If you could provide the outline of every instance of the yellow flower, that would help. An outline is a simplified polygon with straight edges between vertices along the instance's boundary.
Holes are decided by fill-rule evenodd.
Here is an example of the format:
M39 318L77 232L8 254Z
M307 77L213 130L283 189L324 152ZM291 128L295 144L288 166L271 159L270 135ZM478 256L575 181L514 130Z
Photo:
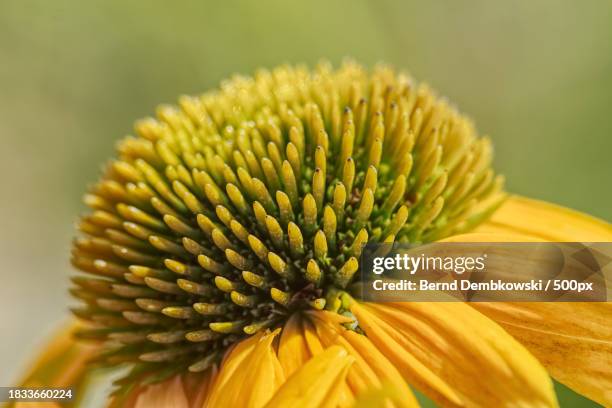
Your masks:
M198 97L181 97L178 108L165 106L158 109L157 118L137 122L136 135L118 143L118 155L84 200L92 210L78 224L83 235L75 240L72 263L87 274L73 277L73 295L83 303L74 313L87 322L64 331L24 380L23 385L72 386L84 392L91 382L85 380L96 367L128 366L132 370L118 382L109 406L155 407L418 406L410 387L417 389L442 406L558 406L549 375L599 403L612 405L612 310L608 303L376 303L357 302L350 294L362 245L367 242L492 241L542 240L553 241L612 241L612 228L608 223L556 206L506 194L490 166L492 150L489 140L478 136L472 123L424 85L417 86L410 77L379 66L370 73L350 61L335 70L323 63L314 70L286 66L223 82L220 88ZM69 338L74 331L78 337L93 340L93 345Z

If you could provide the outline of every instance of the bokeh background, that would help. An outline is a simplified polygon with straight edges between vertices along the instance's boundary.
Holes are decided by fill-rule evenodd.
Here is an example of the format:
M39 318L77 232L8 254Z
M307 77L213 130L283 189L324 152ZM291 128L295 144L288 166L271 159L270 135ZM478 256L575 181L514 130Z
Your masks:
M493 2L484 0L465 2L346 1L310 0L306 2L272 1L143 1L1 0L0 5L0 311L0 385L10 385L23 372L28 356L43 344L45 335L66 317L69 249L76 217L84 209L80 199L88 184L94 181L117 139L131 132L133 120L151 114L159 102L174 102L179 94L202 92L233 72L249 73L258 67L297 62L313 64L323 57L337 64L344 56L351 56L369 66L384 60L431 84L474 118L481 132L491 135L496 145L496 168L507 176L509 190L567 205L611 221L612 217L612 120L610 113L612 99L612 1L583 2L556 0ZM588 402L558 385L564 406L589 406Z

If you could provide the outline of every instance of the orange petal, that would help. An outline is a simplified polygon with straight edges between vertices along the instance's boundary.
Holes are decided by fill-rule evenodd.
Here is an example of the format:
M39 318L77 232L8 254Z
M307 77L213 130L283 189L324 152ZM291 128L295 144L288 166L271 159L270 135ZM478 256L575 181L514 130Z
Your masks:
M76 341L73 337L73 332L80 325L74 321L57 331L53 338L47 345L32 365L30 372L19 383L20 387L71 388L78 395L84 391L80 388L85 387L87 374L90 367L87 363L96 351L96 346L92 344L87 344ZM53 402L47 403L37 403L33 405L53 407L60 405ZM29 403L15 404L15 406L34 406Z
M17 408L62 408L62 407L59 403L53 402L19 402L12 405L8 404L8 407Z
M212 368L202 373L188 373L183 375L183 385L189 402L190 408L201 408L212 388L217 372L216 368Z
M176 375L171 378L162 382L157 383L146 386L139 394L133 408L190 408L190 407L180 374Z

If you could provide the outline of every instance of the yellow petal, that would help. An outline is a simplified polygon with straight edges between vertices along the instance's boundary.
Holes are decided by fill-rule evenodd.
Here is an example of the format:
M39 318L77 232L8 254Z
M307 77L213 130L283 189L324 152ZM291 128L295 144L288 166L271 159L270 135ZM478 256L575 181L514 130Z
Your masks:
M286 376L290 375L304 364L311 356L305 339L302 334L301 323L301 317L297 314L293 314L284 326L281 336L279 346L278 357L282 366Z
M405 346L406 340L399 331L374 314L370 310L355 302L351 307L352 312L357 316L360 326L372 342L394 365L408 382L435 400L443 402L450 406L461 406L461 399L446 382L430 369L412 353L408 352Z
M308 349L311 356L315 356L325 350L319 339L315 329L311 322L307 320L302 320L302 333L306 344Z
M382 408L399 407L403 406L404 392L398 389L389 383L384 383L382 387L370 390L367 392L360 395L352 408Z
M213 407L229 407L236 406L254 408L262 407L267 403L284 381L282 369L272 346L273 341L281 329L258 336L252 336L237 346L223 363L217 381L214 385L206 405Z
M495 320L534 354L548 370L554 378L578 392L604 405L612 405L612 357L612 329L610 324L612 304L606 303L472 303L471 305ZM555 205L515 196L510 198L488 221L476 229L476 233L452 237L448 241L466 242L521 241L541 240L563 242L612 242L612 225L596 218Z
M335 345L343 347L355 360L347 375L347 381L356 395L368 394L376 389L381 389L389 384L398 393L393 400L397 407L418 407L418 404L411 391L399 372L391 363L372 343L366 336L344 328L337 324L333 324L323 312L311 312L309 314L313 320L319 336L327 348Z
M478 232L461 234L448 237L439 242L454 242L461 243L478 242L482 243L491 242L551 242L536 235L530 235L508 230L500 230L497 232ZM612 278L609 267L605 263L601 270L607 287L608 299L612 294ZM506 251L505 255L500 252L499 256L503 256L512 261L512 257ZM581 242L598 242L600 241L586 239ZM569 240L561 241L556 242L579 242L582 240L577 240L573 241ZM523 271L509 271L515 274ZM531 272L524 271L528 275ZM609 240L612 241L612 235ZM512 262L513 266L516 263Z
M353 323L355 318L348 317L337 313L324 310L311 310L304 313L308 316L311 316L317 319L322 320L329 323L336 324Z
M340 346L347 351L349 355L353 356L356 359L347 375L347 382L355 394L359 394L371 388L378 388L381 384L376 375L373 371L360 355L354 349L346 339L341 335L339 327L334 327L323 321L317 319L313 316L312 320L318 335L325 347Z
M445 406L516 406L553 407L557 406L551 380L544 369L532 355L494 322L463 303L416 303L406 303L353 305L353 309L366 333L407 378L408 382L418 386L435 401ZM385 337L394 341L392 345L385 344ZM410 361L407 356L417 360L422 366ZM432 370L424 371L425 364Z
M553 204L517 196L511 196L504 203L492 216L489 220L477 227L473 232L500 233L512 233L548 241L567 242L612 242L612 225L606 222L585 214Z
M342 347L335 346L327 349L311 359L290 377L269 402L267 407L283 407L302 408L335 407L338 403L340 384L344 382L348 370L353 360Z
M418 407L419 405L410 389L398 370L374 345L367 337L352 331L344 331L344 336L347 340L363 358L378 377L382 384L383 389L390 385L392 389L398 392L392 399L396 406L401 407Z
M305 342L309 351L310 356L316 356L324 351L325 348L313 323L308 319L302 319L301 323ZM346 382L342 381L336 386L338 390L338 406L343 407L353 406L354 398L352 391Z
M260 332L243 340L236 344L234 347L227 351L221 364L222 369L217 376L216 380L215 380L211 394L216 390L224 388L226 384L241 367L243 362L254 349L256 345L261 339L265 332Z
M543 240L534 236L531 236L515 232L503 231L497 232L480 232L468 233L450 236L439 241L440 242L456 242L460 243L469 242L484 242L482 243L491 242L542 242Z
M527 347L542 363L556 379L578 392L605 406L612 406L612 325L612 304L608 303L475 303L471 305L496 321L507 331Z
M142 392L138 396L134 405L134 408L190 408L180 375L175 375L175 376L165 381L146 386Z

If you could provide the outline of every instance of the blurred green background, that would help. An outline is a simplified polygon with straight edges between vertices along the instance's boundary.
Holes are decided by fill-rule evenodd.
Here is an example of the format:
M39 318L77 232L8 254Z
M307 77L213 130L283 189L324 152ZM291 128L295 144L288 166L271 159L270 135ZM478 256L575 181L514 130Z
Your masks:
M611 157L612 141L612 43L612 2L530 1L491 2L486 0L466 2L330 1L182 1L178 2L2 0L0 4L0 252L2 283L0 287L0 385L8 385L22 372L26 356L43 343L43 336L66 316L68 260L74 220L83 208L80 198L87 185L95 180L102 164L113 152L114 141L131 132L133 120L150 114L159 102L174 102L179 94L203 92L234 72L249 73L261 66L269 67L286 62L316 63L322 57L337 63L346 55L370 65L383 60L412 73L417 79L426 81L475 119L481 132L492 135L496 148L496 168L507 176L508 190L570 206L608 220L612 219ZM564 406L579 406L581 399L562 389Z

